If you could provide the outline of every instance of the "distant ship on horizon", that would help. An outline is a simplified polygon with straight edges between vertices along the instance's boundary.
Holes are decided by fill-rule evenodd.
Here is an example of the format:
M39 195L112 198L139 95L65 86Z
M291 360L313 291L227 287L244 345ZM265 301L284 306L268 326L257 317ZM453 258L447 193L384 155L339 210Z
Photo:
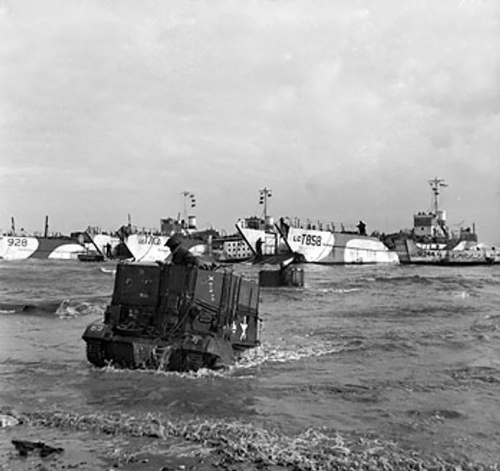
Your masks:
M458 231L452 231L447 223L446 212L439 207L439 199L440 189L448 186L444 179L436 177L428 181L432 192L432 199L431 208L428 212L420 211L413 215L413 228L384 236L384 241L392 250L397 253L402 264L447 265L484 265L496 263L500 263L500 251L493 247L489 248L478 242L478 238L474 222L472 226L460 227Z

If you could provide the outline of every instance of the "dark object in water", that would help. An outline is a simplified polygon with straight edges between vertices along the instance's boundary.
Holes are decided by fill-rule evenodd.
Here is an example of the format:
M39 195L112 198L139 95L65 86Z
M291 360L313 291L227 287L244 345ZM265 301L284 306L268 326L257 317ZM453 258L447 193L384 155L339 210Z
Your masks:
M89 253L85 254L79 254L78 256L78 260L84 262L101 262L105 261L105 257L103 254L99 253Z
M262 287L280 287L278 286L301 287L304 285L304 273L302 268L288 266L279 270L263 270L259 272L259 285Z
M58 448L47 445L42 442L34 442L22 440L12 440L12 443L21 456L25 457L31 452L38 452L41 458L46 457L54 453L60 453L64 451L63 448Z
M170 265L154 263L124 262L117 265L112 303L107 307L103 321L90 324L83 333L88 361L96 366L101 367L111 364L117 367L159 369L169 371L184 371L202 368L217 368L233 364L245 349L255 347L260 344L258 322L259 286L227 271L205 270L195 266Z

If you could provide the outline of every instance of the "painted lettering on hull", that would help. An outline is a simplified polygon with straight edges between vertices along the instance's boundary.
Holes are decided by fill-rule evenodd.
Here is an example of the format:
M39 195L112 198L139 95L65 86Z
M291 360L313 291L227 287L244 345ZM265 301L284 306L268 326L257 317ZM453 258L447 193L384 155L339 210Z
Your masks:
M75 242L65 239L24 236L12 237L0 237L0 258L7 260L43 259L77 260L78 254L85 253L85 247Z
M296 253L302 255L307 262L318 262L326 258L331 254L334 243L334 236L332 233L312 230L304 230L291 227L289 231L287 240L291 250Z
M164 261L170 253L170 249L165 245L169 237L167 236L156 236L140 234L132 234L126 238L125 243L128 249L136 261L152 262L159 261Z
M453 250L449 251L443 250L418 250L416 254L410 258L415 262L427 262L434 263L438 262L465 263L463 264L472 263L488 263L492 260L495 260L495 256L484 250L474 250L459 250L455 251Z
M140 245L157 245L155 246L161 245L162 241L162 240L159 236L143 235L138 237L137 242Z
M301 234L295 234L291 237L293 237L292 241L301 245L310 246L322 246L322 236L317 234L303 233Z
M39 243L37 239L33 237L12 237L0 237L0 258L7 260L21 260L29 258L35 253L39 246Z
M390 252L382 242L375 238L367 237L352 236L347 234L336 234L325 231L305 230L290 228L288 239L290 247L294 252L301 254L306 262L321 263L329 264L342 263L348 264L397 263L399 260L397 254Z

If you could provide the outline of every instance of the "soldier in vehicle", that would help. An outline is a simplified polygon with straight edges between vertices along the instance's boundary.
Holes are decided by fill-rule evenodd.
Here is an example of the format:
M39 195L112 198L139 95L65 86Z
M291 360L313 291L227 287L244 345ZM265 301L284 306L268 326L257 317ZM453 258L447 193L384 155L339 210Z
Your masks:
M200 264L198 258L187 249L183 247L181 241L174 236L168 239L165 245L171 250L171 254L170 263L175 265L194 266L199 266Z

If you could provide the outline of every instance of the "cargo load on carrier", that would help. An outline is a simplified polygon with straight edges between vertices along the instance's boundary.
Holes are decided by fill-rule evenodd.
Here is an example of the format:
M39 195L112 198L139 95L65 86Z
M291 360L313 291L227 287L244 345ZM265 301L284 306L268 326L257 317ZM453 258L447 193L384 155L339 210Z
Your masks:
M185 371L203 368L215 369L231 365L238 360L244 350L260 345L259 312L259 285L225 270L206 270L193 266L188 266L152 263L122 262L117 265L114 290L111 303L106 309L103 320L90 324L83 333L88 361L99 368L110 364L116 367L157 369L167 371Z

